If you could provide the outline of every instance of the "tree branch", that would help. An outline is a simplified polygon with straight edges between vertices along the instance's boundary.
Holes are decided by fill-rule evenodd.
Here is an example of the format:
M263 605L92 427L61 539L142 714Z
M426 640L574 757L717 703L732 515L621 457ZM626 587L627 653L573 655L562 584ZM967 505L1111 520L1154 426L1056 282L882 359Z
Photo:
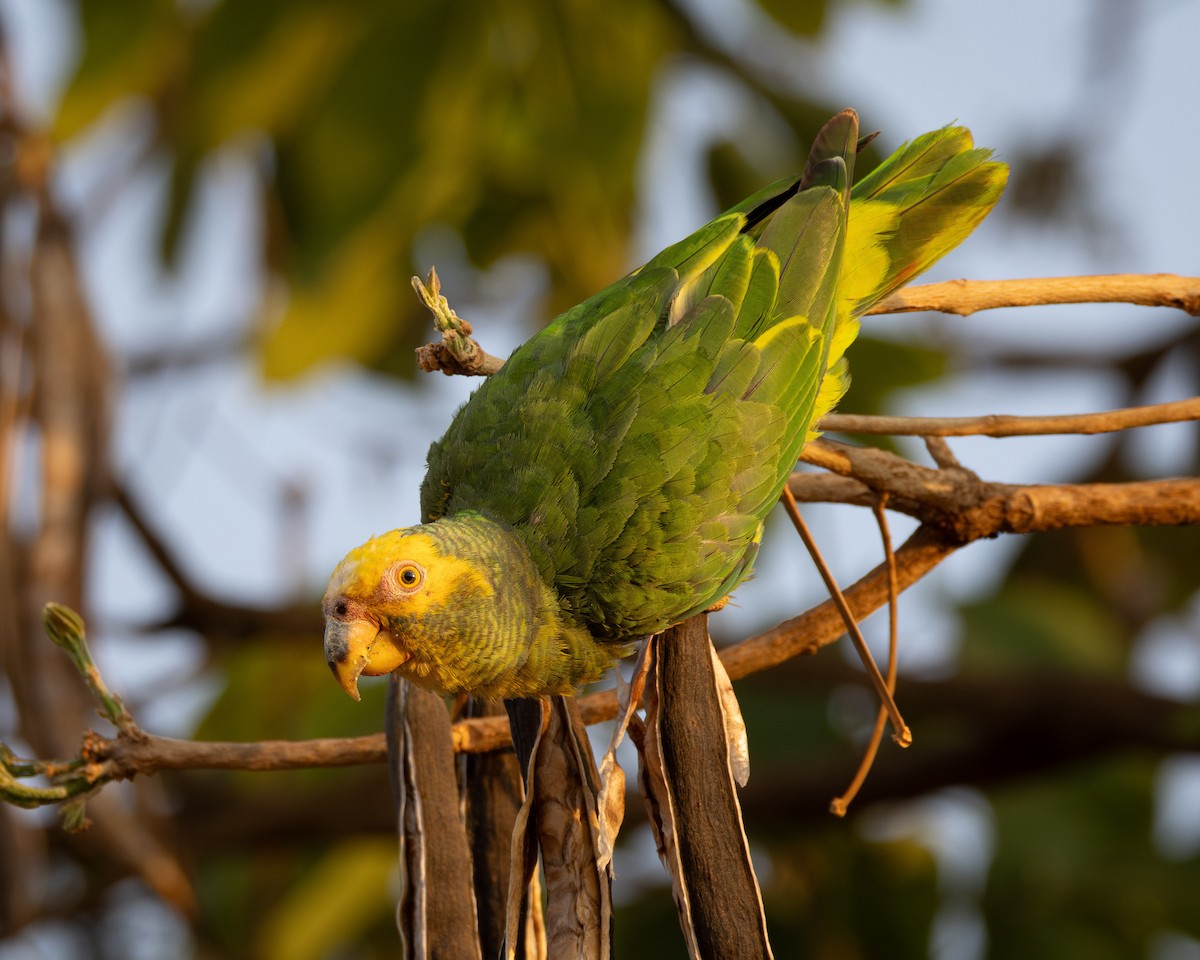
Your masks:
M793 474L788 486L795 499L871 506L878 494L887 494L889 507L921 520L922 524L895 554L895 572L901 591L919 580L956 549L975 540L998 535L1107 524L1171 525L1200 523L1200 478L1184 478L1102 484L1020 485L987 482L957 464L945 441L933 442L939 469L919 465L886 451L821 440L808 445L800 459L828 472ZM89 733L81 758L101 779L121 779L161 770L210 769L280 770L383 762L387 758L383 734L353 738L241 743L183 741L137 733L108 739ZM939 284L908 291L900 307L895 296L882 306L891 309L941 309L964 314L994 306L1103 299L1176 306L1197 313L1200 280L1159 275L1149 277L1063 278L1058 280ZM1200 399L1191 399L1093 414L1052 417L907 418L833 415L822 421L823 429L939 437L969 435L1003 436L1109 432L1153 424L1200 419ZM830 600L803 614L720 652L727 671L735 679L766 669L837 640L845 626ZM182 595L188 618L246 621L248 611L220 608L195 592L167 547L145 521L126 492L117 487L116 500ZM504 716L460 720L451 731L456 752L483 752L507 747L511 740ZM860 620L887 602L887 564L878 566L845 592L851 609ZM580 698L581 713L588 724L611 718L616 712L616 696L610 689ZM424 292L436 314L469 339L470 329L445 304L436 287ZM257 611L264 622L278 624L279 612ZM295 616L297 628L310 618Z
M870 505L872 490L890 493L889 505L937 529L958 545L1004 533L1026 534L1070 527L1106 525L1176 525L1200 523L1200 477L1112 483L1045 485L1014 485L984 481L965 468L935 469L915 464L884 450L855 447L823 440L810 444L801 455L802 461L825 468L861 486L832 483L825 477L812 486L836 502ZM794 474L789 485L797 500L812 500L808 475Z
M869 315L925 311L934 311L965 316L984 310L997 308L1055 304L1119 302L1181 309L1193 316L1200 316L1200 278L1165 274L1114 274L1107 275L987 281L958 280L907 287L896 292L868 311Z
M822 442L810 446L806 459L819 460L856 476L794 474L790 486L798 500L870 504L872 488L890 492L889 505L918 517L927 512L928 518L895 554L896 574L900 591L917 582L954 551L972 540L1008 533L1027 533L1102 523L1156 525L1200 523L1200 479L1189 478L1125 483L1027 486L987 483L964 469L936 470L915 465L885 451L849 448ZM120 779L161 770L213 769L282 770L385 762L386 746L382 734L352 738L236 743L185 741L147 735L144 740L95 738L86 756L93 761L108 764L112 778ZM801 615L719 653L732 680L759 672L836 641L844 632L844 624L832 601L827 601ZM478 717L456 723L452 732L455 751L475 753L505 748L511 743L505 717ZM852 612L861 620L887 603L887 564L881 564L844 592ZM581 697L580 706L585 722L591 724L613 718L617 708L615 692L608 690Z
M1187 277L1171 274L1117 274L1107 275L987 281L958 280L904 287L869 310L866 315L932 311L968 316L978 311L1007 307L1080 303L1117 302L1182 309L1192 316L1200 316L1200 277ZM490 375L502 368L504 360L487 353L474 337L471 325L457 315L441 293L436 271L431 268L427 284L413 276L413 285L424 305L432 312L443 339L417 348L418 366L427 373L438 370L447 375ZM871 430L864 428L856 432L893 432L883 428ZM852 430L856 428L830 425L824 429ZM1067 432L1104 432L1100 430L1078 431L1070 427Z
M433 314L436 326L443 338L439 341L417 348L417 361L420 368L428 373L440 369L445 375L490 375L502 368L504 360L487 353L473 337L471 324L457 315L440 292L440 281L435 269L431 267L426 283L418 277L412 277L412 284L422 302Z
M987 415L978 417L912 417L829 414L819 422L822 431L868 434L939 436L973 436L1004 437L1040 435L1095 434L1120 431L1130 428L1186 421L1200 420L1200 397L1086 414L1050 416Z

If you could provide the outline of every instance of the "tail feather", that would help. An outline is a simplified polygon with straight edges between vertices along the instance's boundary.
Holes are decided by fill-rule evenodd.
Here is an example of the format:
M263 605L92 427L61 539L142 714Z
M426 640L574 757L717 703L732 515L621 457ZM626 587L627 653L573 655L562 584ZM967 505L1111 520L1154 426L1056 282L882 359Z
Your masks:
M780 275L779 259L771 249L757 246L754 251L751 274L746 292L741 303L734 335L740 340L753 340L761 333L776 301Z
M798 194L773 216L759 241L761 246L773 251L779 259L780 274L776 302L771 311L769 323L781 322L795 316L802 316L823 335L828 336L832 305L835 301L839 264L846 234L846 205L837 184L846 180L847 172L841 158L833 158L824 171L830 182L813 186Z
M845 170L852 174L858 150L858 115L853 109L845 109L824 124L812 143L806 164L797 189L804 190L815 185L827 182L828 162L839 157Z
M764 347L775 331L801 320L817 343L813 351L793 350L793 356L805 356L801 366L812 371L806 376L797 369L789 383L779 382L780 406L795 412L788 429L792 440L780 463L789 472L802 446L812 436L812 424L831 389L838 394L829 401L830 407L842 393L833 386L846 379L845 364L829 354L843 323L839 311L839 281L845 262L853 167L857 155L858 119L854 111L847 109L830 120L816 137L796 193L775 212L763 230L758 243L777 254L780 272L776 299L765 332L754 341Z
M998 201L1007 179L1007 166L990 160L991 151L975 148L969 131L962 127L949 126L923 135L900 148L852 188L848 230L838 281L837 314L827 356L827 372L820 389L813 423L833 409L849 387L850 378L843 354L859 333L859 317L875 304L924 271L966 238ZM810 428L810 440L817 434Z
M853 188L849 234L842 273L839 279L840 313L854 318L922 272L965 239L998 201L1007 179L1007 166L990 160L991 151L974 148L970 132L963 127L948 127L925 134L900 148Z
M809 425L834 408L851 382L844 353L859 331L858 318L880 300L927 269L969 235L997 202L1007 179L1007 166L991 160L989 150L975 148L969 130L955 125L932 131L902 146L853 187L853 168L860 146L857 113L846 109L832 118L815 137L803 174L768 186L647 264L673 267L681 282L665 314L668 326L678 323L704 298L720 293L736 307L734 336L751 341L771 354L782 347L779 329L805 325L819 341L814 383L806 386L816 394ZM796 428L810 439L816 432L803 423Z

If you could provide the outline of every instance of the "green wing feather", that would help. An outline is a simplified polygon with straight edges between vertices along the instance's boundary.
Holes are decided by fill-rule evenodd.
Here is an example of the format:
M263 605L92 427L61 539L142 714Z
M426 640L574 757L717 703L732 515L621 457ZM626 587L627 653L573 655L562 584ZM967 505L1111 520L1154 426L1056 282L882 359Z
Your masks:
M906 143L853 187L846 252L839 278L838 323L829 349L829 370L818 401L815 420L832 410L850 384L844 353L859 331L858 318L882 299L923 272L962 241L977 227L1001 196L1007 180L1008 166L990 160L991 150L975 148L969 129L950 125Z
M818 417L832 408L848 381L843 354L863 311L960 242L989 210L1003 188L1004 168L971 146L969 132L953 126L927 135L902 148L851 191L858 117L845 110L821 130L802 176L772 185L655 257L644 267L564 314L518 349L460 410L445 437L431 448L421 504L425 520L474 511L508 525L524 542L545 579L556 587L565 609L600 639L618 640L661 630L722 598L749 574L763 525Z

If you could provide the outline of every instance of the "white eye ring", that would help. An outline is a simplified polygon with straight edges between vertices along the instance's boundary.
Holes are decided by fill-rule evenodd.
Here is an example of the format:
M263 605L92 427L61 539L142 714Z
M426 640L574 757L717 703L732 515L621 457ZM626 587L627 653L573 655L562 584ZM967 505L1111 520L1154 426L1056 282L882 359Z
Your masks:
M394 577L396 583L403 592L411 593L421 589L425 580L425 571L421 566L411 561L406 561L397 566Z

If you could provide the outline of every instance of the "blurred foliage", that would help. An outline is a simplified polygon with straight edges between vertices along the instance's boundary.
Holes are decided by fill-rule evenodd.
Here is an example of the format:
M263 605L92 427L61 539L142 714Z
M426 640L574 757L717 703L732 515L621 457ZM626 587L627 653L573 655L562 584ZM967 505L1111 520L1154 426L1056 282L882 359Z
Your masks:
M1020 957L1073 959L1149 957L1153 938L1168 928L1200 939L1200 856L1172 863L1149 842L1154 818L1154 765L1139 759L1091 765L1005 791L994 800L998 845L982 907L991 933L991 954L998 960Z
M831 112L829 105L761 84L755 64L741 65L710 44L670 0L600 0L397 4L381 0L259 0L253 3L179 4L173 0L80 0L85 53L61 104L53 132L65 140L94 124L110 107L136 96L153 107L153 153L172 162L170 197L160 236L164 262L173 262L206 155L226 147L253 155L265 183L268 267L286 281L286 305L267 304L261 362L268 377L293 377L330 358L343 357L406 376L414 372L410 349L427 336L428 322L411 293L409 277L428 268L413 261L413 243L429 225L448 226L462 236L470 259L481 268L518 251L535 255L550 271L546 319L617 278L626 268L639 159L659 70L684 55L710 63L763 98L797 140L779 150L793 168L801 146ZM713 150L713 188L723 206L742 198L765 181L733 143ZM763 8L789 29L812 36L824 22L827 1L772 3Z
M657 68L684 49L670 5L642 0L587 0L566 4L543 0L497 4L478 0L412 4L375 0L267 0L184 9L171 0L139 0L134 4L82 0L86 53L61 106L55 133L68 138L96 120L113 103L136 94L154 104L156 142L174 161L170 211L163 228L163 256L173 257L203 156L233 143L259 153L264 176L269 176L270 264L289 284L283 320L263 342L263 367L269 376L290 377L329 357L344 356L366 364L411 373L411 347L428 327L408 285L410 275L426 272L411 260L413 239L429 224L447 224L462 235L472 260L484 267L503 254L526 250L550 268L552 312L576 302L623 273L640 148Z
M170 191L159 239L164 265L174 263L207 161L216 151L235 150L252 163L262 184L263 268L286 289L284 303L264 303L259 356L267 377L292 378L329 359L344 358L401 376L413 373L411 347L427 338L428 323L408 285L422 231L443 226L458 234L476 267L522 252L545 264L549 284L541 321L613 280L627 269L639 168L662 70L685 59L706 66L749 93L771 118L750 136L713 142L703 158L716 210L799 164L809 137L835 107L813 93L769 86L759 64L716 43L673 0L451 0L408 4L386 0L78 0L83 55L54 122L60 142L76 137L131 100L153 125L145 159L170 162ZM167 782L180 799L180 842L196 872L202 909L194 930L200 956L394 956L392 911L395 853L385 781L378 771L347 771L191 776ZM1154 933L1169 928L1199 937L1200 858L1159 852L1152 843L1155 760L1120 755L989 789L996 852L979 906L991 958L1143 957ZM998 591L961 609L963 674L995 680L1048 669L1122 682L1140 631L1162 610L1180 611L1200 586L1196 530L1094 530L1030 538ZM912 840L883 842L866 837L857 806L845 822L823 813L828 797L804 796L788 821L758 828L753 803L746 810L778 957L927 957L939 910L954 892L930 851ZM196 735L240 739L352 734L378 727L380 685L363 686L371 707L354 706L280 640L257 637L221 654L224 691ZM753 682L743 692L757 779L837 760L849 776L856 748L823 688ZM950 368L944 351L863 337L851 355L855 379L844 408L865 413L883 411L896 391L935 380ZM620 908L617 956L684 956L668 889L653 886ZM820 34L835 0L759 0L750 11L801 37ZM1060 180L1075 158L1057 154L1019 182L1018 200L1040 208L1039 190ZM1120 480L1137 472L1119 444L1096 477ZM967 741L965 730L917 729L919 744ZM314 798L326 830L304 832L301 801ZM1130 390L1177 344L1130 372Z
M798 822L796 831L769 837L751 835L752 849L771 849L771 858L765 869L758 864L773 951L777 957L874 957L895 960L920 960L929 956L929 933L938 904L936 866L927 849L909 841L877 843L865 840L850 829L803 829ZM652 887L617 911L615 956L686 960L687 952L681 939L669 886Z
M962 653L962 666L984 673L998 673L1014 667L1038 666L1048 671L1063 670L1097 672L1119 679L1124 669L1127 651L1122 645L1120 625L1097 596L1053 580L1016 574L987 600L962 607L963 627L973 641Z

